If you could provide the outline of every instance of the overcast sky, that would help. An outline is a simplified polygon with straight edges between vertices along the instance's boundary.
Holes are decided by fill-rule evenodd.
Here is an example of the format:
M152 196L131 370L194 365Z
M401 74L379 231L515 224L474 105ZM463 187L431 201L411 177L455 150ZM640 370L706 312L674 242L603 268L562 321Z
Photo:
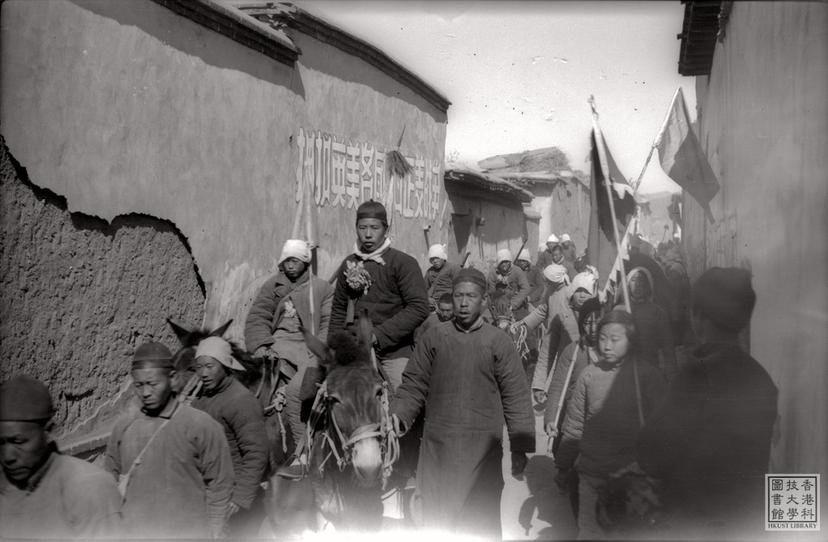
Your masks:
M695 117L694 77L680 77L677 68L684 5L679 2L483 2L299 0L296 5L375 45L437 89L452 102L448 116L446 154L471 163L492 155L552 146L560 147L569 157L573 167L588 172L588 138L592 123L587 98L594 94L606 140L625 177L637 178L650 148L662 124L674 92L681 84L691 113ZM660 170L656 153L640 189L644 193L679 189Z

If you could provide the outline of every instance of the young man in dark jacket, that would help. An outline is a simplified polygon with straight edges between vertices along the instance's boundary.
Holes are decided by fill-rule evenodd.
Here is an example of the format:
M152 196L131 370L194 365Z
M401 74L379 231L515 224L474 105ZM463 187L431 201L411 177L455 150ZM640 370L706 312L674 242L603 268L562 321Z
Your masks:
M264 514L261 500L262 494L260 483L264 481L268 460L268 447L262 409L255 397L235 378L232 370L244 370L243 366L232 357L230 343L218 337L208 337L200 342L195 353L195 367L203 385L203 395L194 401L192 406L207 413L222 425L230 449L234 474L234 485L230 504L228 525L229 535L234 538L256 537Z
M373 324L373 335L374 347L380 365L395 390L400 384L405 367L413 350L414 332L430 313L426 286L417 261L411 256L392 247L387 235L388 221L385 207L378 202L368 201L360 205L357 211L356 226L357 241L354 252L345 258L336 274L337 281L333 297L329 332L333 333L344 329L354 323L356 316L366 309Z
M768 470L771 437L777 414L777 389L765 369L739 346L739 334L749 323L756 298L747 271L735 268L712 268L704 273L693 286L691 297L692 325L702 345L694 352L695 360L679 372L662 409L649 420L641 435L638 445L638 462L647 473L663 480L663 502L677 513L673 521L675 536L724 540L734 537L741 539L756 539L763 534L764 490L764 475Z

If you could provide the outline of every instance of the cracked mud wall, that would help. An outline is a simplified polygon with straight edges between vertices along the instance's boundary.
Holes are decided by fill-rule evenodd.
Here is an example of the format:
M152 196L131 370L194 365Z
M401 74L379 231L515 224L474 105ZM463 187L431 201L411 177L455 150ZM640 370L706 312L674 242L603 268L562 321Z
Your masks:
M67 212L65 198L37 186L37 179L28 180L25 168L16 162L0 137L0 325L0 381L22 371L43 380L50 388L57 407L56 421L64 432L96 413L103 404L118 397L127 376L134 347L148 339L160 340L173 350L178 343L164 320L169 317L191 325L199 325L203 316L204 293L185 240L172 223L147 216L131 215L117 217L111 224L89 215Z

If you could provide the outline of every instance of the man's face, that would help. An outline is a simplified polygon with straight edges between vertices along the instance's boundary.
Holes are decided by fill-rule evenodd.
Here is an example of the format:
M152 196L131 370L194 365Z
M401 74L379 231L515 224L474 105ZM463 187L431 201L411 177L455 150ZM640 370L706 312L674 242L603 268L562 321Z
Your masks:
M453 309L454 311L453 303L442 303L442 302L438 304L436 313L440 321L443 322L447 321L451 319L453 315Z
M290 257L282 262L282 266L284 273L290 281L294 281L303 275L307 267L306 263L294 257Z
M560 263L564 258L563 250L562 249L559 245L555 245L551 252L552 252L552 258L554 263Z
M525 272L528 272L529 269L531 264L529 261L525 260L517 260L516 264L519 268Z
M133 385L142 403L144 411L151 414L157 414L161 412L167 404L172 394L172 378L175 372L171 370L158 368L145 368L143 369L137 369L132 371Z
M357 221L356 227L359 247L362 252L371 252L380 247L385 240L386 228L380 219L372 218L362 218Z
M43 462L49 452L49 443L48 434L43 425L37 422L11 421L0 421L0 450L3 470L8 480L18 485L24 484L34 473Z
M625 327L617 323L603 325L598 334L599 354L602 361L613 364L618 363L625 357L629 350L630 344Z
M441 258L437 257L432 257L429 261L432 268L433 268L438 271L442 269L446 261Z
M547 242L546 245L547 250L550 252L554 251L553 250L557 245L556 243L552 242Z
M501 262L500 262L497 267L498 272L502 275L506 275L510 271L512 263L511 261L505 260Z
M479 317L484 307L485 295L482 287L474 283L468 282L462 282L454 286L453 293L453 312L455 321L463 327L467 328L473 324Z
M577 310L581 308L586 301L592 297L590 293L583 289L579 288L571 297L572 306Z
M224 381L227 376L227 372L222 364L216 359L210 356L199 356L195 361L195 367L201 381L206 392L211 392L218 388Z

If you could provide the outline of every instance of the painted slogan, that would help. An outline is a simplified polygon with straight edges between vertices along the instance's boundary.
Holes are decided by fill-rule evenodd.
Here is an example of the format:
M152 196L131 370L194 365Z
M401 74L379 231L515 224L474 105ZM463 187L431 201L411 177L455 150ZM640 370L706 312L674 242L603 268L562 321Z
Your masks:
M435 219L438 215L442 181L442 163L428 158L405 156L413 170L403 178L389 176L386 166L386 153L370 143L350 140L320 131L305 131L300 128L297 143L300 155L296 176L296 200L301 201L303 186L312 191L313 201L317 207L356 209L360 203L371 199L382 202L391 214L407 218Z

